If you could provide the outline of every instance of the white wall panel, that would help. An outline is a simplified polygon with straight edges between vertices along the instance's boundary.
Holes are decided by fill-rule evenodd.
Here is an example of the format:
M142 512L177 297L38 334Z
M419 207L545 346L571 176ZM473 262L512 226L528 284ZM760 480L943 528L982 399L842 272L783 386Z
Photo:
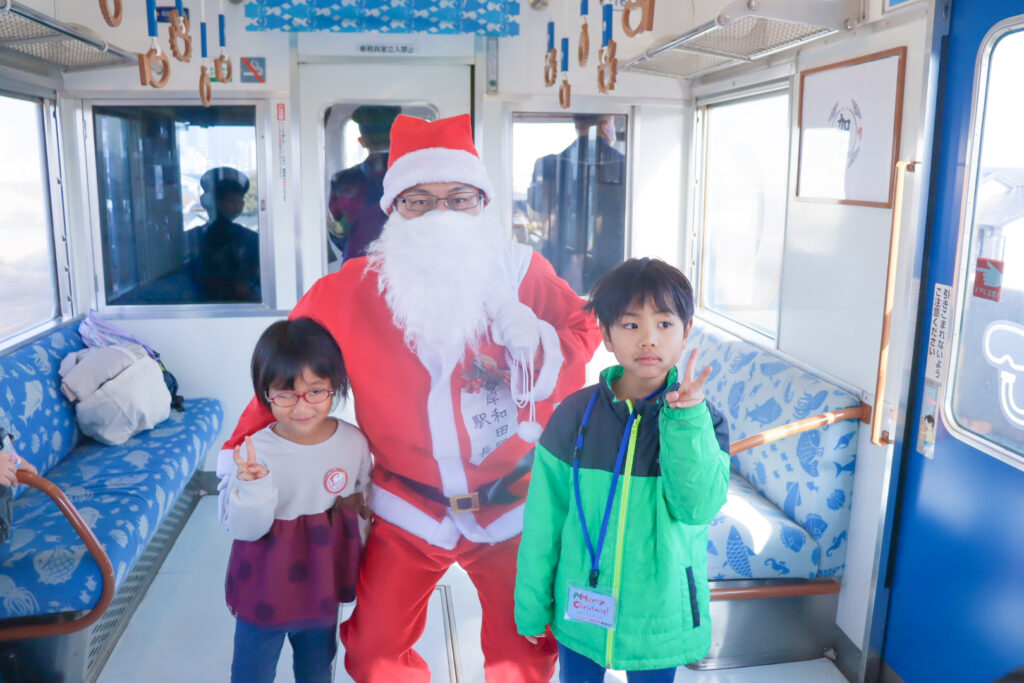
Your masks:
M796 200L792 188L788 211L778 346L783 352L860 390L869 402L873 400L883 313L884 293L892 213L889 209L844 205ZM837 614L837 623L858 647L862 647L874 585L874 562L881 540L879 519L882 515L886 449L870 445L866 425L860 431L846 566ZM923 18L893 27L880 26L862 29L848 39L802 51L798 60L798 72L903 45L908 47L905 77L901 138L898 159L914 159L921 147L927 24ZM917 284L914 275L914 260L907 255L899 267L889 370L890 386L910 371ZM913 254L917 236L914 231L925 205L914 176L908 176L901 254ZM795 92L792 141L791 188L795 187L799 141Z
M687 194L687 186L685 173L692 118L692 108L680 104L675 106L646 105L635 107L631 199L632 203L631 244L628 254L634 257L658 257L686 271L683 255L683 212Z

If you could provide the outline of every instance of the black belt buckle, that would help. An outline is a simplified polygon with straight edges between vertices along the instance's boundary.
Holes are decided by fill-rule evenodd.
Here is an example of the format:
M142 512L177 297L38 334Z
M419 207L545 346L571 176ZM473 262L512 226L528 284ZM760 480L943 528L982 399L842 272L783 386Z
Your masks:
M480 509L479 493L473 492L468 494L451 496L448 498L450 508L456 512L474 512Z

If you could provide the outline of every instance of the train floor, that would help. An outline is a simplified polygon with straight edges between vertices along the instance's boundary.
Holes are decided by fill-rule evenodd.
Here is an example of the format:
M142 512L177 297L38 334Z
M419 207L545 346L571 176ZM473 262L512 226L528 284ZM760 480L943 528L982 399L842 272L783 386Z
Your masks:
M234 621L224 603L224 574L231 542L217 520L217 503L214 496L202 498L99 676L98 683L125 683L142 680L154 683L189 681L193 683L223 683L229 679ZM479 643L480 607L468 575L454 565L436 590L430 604L427 629L416 649L429 663L436 683L484 683L483 660ZM681 667L674 680L678 683L844 683L845 679L829 660L817 660L758 667L697 672ZM283 683L293 682L290 648L284 645L276 680ZM336 683L349 683L352 679L344 672L340 647L334 679ZM621 672L608 672L605 683L627 680ZM352 606L344 606L342 619L348 618Z

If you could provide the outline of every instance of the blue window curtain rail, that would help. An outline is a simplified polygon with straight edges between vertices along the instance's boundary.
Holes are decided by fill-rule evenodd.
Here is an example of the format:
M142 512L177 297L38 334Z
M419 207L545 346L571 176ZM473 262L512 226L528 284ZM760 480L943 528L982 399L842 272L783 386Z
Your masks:
M468 0L251 0L245 5L246 31L307 31L409 33L458 34L476 34L492 36L515 36L520 32L516 18L520 11L518 1Z

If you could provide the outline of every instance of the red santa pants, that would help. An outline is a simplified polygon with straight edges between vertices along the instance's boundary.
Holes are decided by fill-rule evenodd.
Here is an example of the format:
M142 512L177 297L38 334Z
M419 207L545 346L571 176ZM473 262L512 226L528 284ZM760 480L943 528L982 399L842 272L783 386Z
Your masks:
M475 543L463 538L453 551L433 546L394 525L377 519L373 525L364 556L356 591L356 607L352 616L339 627L344 646L346 671L359 683L417 683L430 681L430 672L424 659L412 649L425 629L428 601L437 583L454 561L464 568L477 589L482 608L481 644L485 660L485 678L488 683L548 683L553 675L558 650L553 637L542 638L536 646L517 634L514 619L514 591L516 560L520 537L492 545Z

